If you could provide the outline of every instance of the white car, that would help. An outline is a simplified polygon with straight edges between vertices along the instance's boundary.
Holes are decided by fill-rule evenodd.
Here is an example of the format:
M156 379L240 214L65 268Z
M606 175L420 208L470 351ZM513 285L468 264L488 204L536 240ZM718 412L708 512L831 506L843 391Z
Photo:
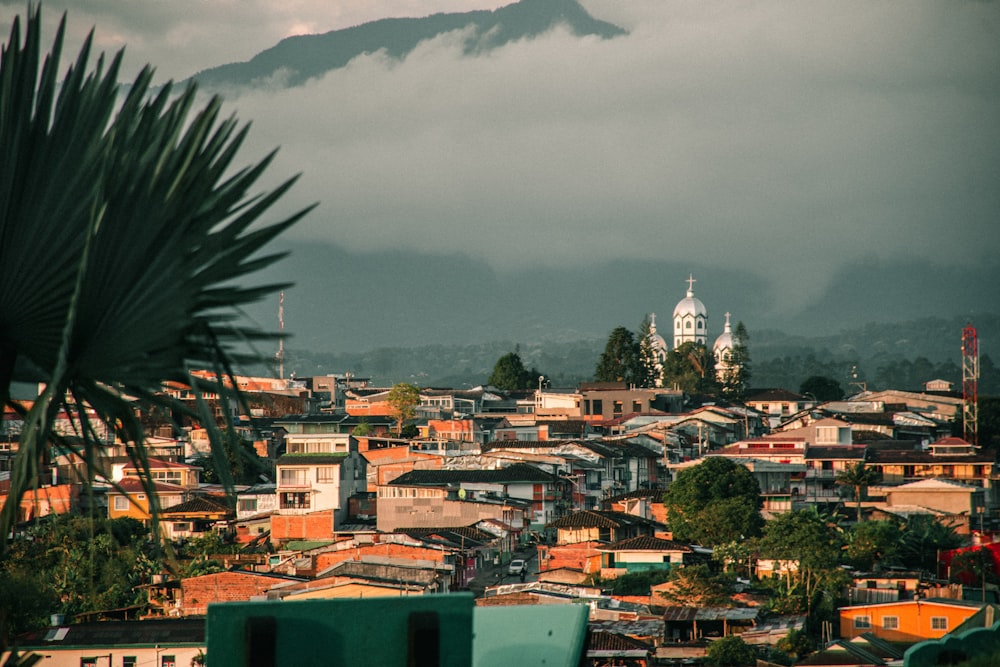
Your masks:
M513 575L519 575L523 572L526 572L527 566L526 562L522 559L514 559L509 563L508 570L508 574Z

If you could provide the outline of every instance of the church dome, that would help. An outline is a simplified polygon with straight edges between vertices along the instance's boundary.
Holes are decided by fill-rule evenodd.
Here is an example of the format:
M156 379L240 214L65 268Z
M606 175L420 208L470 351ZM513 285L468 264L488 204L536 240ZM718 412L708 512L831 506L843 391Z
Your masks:
M725 313L725 320L724 331L716 340L713 346L713 350L717 357L722 350L732 350L734 345L730 321L730 313Z
M675 308L673 314L674 318L686 316L701 317L707 317L707 310L701 300L694 296L693 289L694 278L689 278L689 286L685 298L680 301Z
M702 302L694 296L693 285L696 280L689 274L687 296L679 302L673 312L674 336L674 350L683 344L691 342L707 346L707 310Z

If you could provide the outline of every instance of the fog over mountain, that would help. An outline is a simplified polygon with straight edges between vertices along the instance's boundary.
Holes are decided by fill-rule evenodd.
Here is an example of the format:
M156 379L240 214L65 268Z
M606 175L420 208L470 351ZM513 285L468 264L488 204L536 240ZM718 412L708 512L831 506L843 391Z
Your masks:
M1000 4L977 2L689 2L678 0L526 0L503 9L496 0L277 4L257 0L232 8L218 2L115 3L58 0L44 5L51 25L63 6L71 12L71 41L91 18L99 46L128 43L127 55L159 64L163 75L182 80L194 75L205 91L224 93L228 109L253 126L244 153L249 160L281 147L268 176L276 182L301 171L302 178L282 204L285 212L318 200L321 204L280 242L293 253L265 277L298 283L286 292L285 311L291 346L337 351L486 340L565 340L604 336L617 325L635 328L645 313L656 312L663 330L692 273L696 292L709 309L710 334L718 336L727 310L753 332L768 329L815 335L876 322L999 313L1000 275ZM249 313L262 325L276 328L276 298ZM981 331L981 348L988 353L999 332Z

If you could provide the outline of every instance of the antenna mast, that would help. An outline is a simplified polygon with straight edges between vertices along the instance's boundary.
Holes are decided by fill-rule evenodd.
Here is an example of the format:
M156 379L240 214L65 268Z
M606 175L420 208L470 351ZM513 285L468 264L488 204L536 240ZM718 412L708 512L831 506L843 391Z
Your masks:
M279 331L279 346L276 356L278 363L279 380L284 378L284 338L283 334L284 330L284 300L285 294L282 290L279 295L279 307L278 311Z
M963 329L962 336L963 407L963 436L966 441L976 446L978 445L978 388L979 364L977 330L970 324Z

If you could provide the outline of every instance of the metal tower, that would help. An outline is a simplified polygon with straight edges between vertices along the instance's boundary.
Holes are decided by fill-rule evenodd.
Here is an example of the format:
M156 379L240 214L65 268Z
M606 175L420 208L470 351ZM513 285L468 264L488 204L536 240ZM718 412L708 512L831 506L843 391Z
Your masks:
M963 405L963 436L966 441L974 445L978 445L978 388L979 366L977 331L970 323L963 329L962 336Z
M279 297L279 308L278 312L279 328L279 345L276 357L278 364L279 379L283 379L284 375L284 338L283 334L284 328L284 291L281 291Z

